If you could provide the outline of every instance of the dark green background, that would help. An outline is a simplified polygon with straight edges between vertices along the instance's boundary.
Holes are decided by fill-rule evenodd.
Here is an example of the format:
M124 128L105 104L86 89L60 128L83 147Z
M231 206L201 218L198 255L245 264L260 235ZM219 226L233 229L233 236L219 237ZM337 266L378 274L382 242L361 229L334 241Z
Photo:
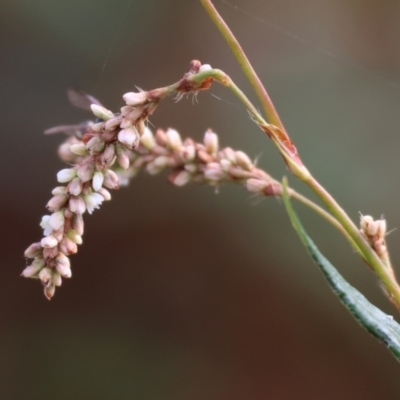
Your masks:
M150 89L177 81L187 70L190 61L196 58L226 72L256 101L239 67L198 1L148 0L36 0L3 0L0 4L0 50L1 178L0 395L1 399L192 399L333 399L394 399L400 397L400 367L390 353L357 325L332 294L293 232L281 202L271 198L260 202L239 187L223 186L217 195L212 188L193 185L179 189L166 184L166 177L139 176L129 187L113 194L113 200L87 218L84 244L72 259L73 279L65 282L51 302L46 301L38 282L18 277L24 265L23 249L41 237L39 222L62 165L55 152L63 137L41 135L46 128L63 123L76 123L90 116L68 105L65 95L67 87L79 87L96 96L115 112L122 104L121 95L138 87ZM399 182L400 124L400 1L371 0L233 0L239 11L218 0L214 2L233 29L270 93L307 166L320 179L356 221L360 212L378 217L384 212L390 229L400 226ZM288 173L270 142L252 123L236 98L223 88L215 86L210 91L224 101L202 92L196 105L189 99L175 104L170 98L164 101L150 120L156 127L174 127L184 135L200 140L209 126L220 134L220 142L259 158L259 165L278 178ZM346 278L376 304L399 319L381 293L373 275L334 230L302 207L296 206L309 233ZM399 231L387 237L394 264L400 266ZM296 189L303 186L291 179Z

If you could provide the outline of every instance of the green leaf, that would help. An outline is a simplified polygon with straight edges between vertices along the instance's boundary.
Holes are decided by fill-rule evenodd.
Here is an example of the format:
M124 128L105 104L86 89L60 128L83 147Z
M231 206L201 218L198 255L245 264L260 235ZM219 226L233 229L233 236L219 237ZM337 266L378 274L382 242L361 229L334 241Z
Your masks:
M329 285L333 291L339 298L342 303L357 321L361 325L370 333L386 345L398 361L400 361L400 326L394 319L369 302L362 294L348 283L339 273L335 268L322 254L306 233L291 205L287 191L287 178L283 179L283 200L293 226L310 255L322 271Z

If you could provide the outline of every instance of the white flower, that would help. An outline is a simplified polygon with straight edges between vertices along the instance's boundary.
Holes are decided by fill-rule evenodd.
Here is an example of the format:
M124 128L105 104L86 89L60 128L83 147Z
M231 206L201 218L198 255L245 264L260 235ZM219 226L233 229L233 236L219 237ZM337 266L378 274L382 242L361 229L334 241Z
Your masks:
M146 127L143 134L140 139L141 144L148 149L149 149L153 148L156 144L156 142L153 134L151 130L147 127Z
M51 234L54 228L49 224L50 219L50 215L44 215L42 218L40 225L44 232L43 232L45 236L47 236Z
M104 200L104 197L98 193L92 193L84 196L84 200L86 205L87 211L88 211L90 215L94 210L95 209L99 208L101 204Z
M76 143L71 145L70 147L70 151L75 154L81 156L83 156L87 154L87 150L85 144L81 142L80 143Z
M105 120L107 120L114 117L114 114L109 110L108 110L105 108L96 104L91 104L91 109L94 115L99 118Z
M127 105L134 106L140 105L144 103L147 99L146 94L145 92L130 92L123 95L123 98Z
M61 228L64 224L64 211L62 210L55 212L50 216L48 223L54 230L57 230Z
M97 191L101 189L104 180L104 176L102 172L100 171L96 171L94 174L92 184L93 189L97 192Z
M167 130L166 135L167 141L167 145L173 150L178 150L182 145L182 140L179 133L175 130L170 128L170 129Z
M215 154L218 150L219 143L217 134L209 130L205 133L204 140L204 142L206 149L209 154Z
M75 178L77 176L77 172L75 168L67 168L69 169L64 169L60 170L57 174L57 178L58 182L63 183L68 182Z
M52 248L56 246L57 246L58 242L56 238L54 236L50 235L45 237L41 240L41 246L44 248Z

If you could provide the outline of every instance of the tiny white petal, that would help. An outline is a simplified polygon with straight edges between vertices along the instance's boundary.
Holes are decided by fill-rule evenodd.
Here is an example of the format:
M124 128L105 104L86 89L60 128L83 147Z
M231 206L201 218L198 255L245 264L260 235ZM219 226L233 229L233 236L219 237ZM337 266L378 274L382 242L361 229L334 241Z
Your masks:
M90 215L94 210L95 209L99 208L101 204L104 200L104 197L98 193L92 193L84 196L84 200L86 204L87 211L88 211Z

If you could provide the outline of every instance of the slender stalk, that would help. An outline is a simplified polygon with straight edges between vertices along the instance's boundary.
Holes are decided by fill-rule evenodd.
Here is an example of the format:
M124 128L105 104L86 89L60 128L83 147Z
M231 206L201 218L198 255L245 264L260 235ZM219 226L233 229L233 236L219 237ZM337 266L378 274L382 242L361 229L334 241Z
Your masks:
M210 0L200 0L203 6L227 42L238 62L252 86L260 101L270 123L271 123L277 126L284 132L286 132L284 126L270 98L261 81L252 66L240 45L224 21L215 8Z
M333 215L342 226L347 233L346 237L351 239L352 243L354 242L363 255L367 262L379 277L388 292L389 299L400 309L400 288L394 276L393 270L390 264L389 258L385 261L379 258L378 256L361 234L359 230L345 212L327 191L318 182L309 172L302 163L294 145L290 140L285 130L278 114L272 102L260 80L233 34L213 5L210 0L200 0L210 17L226 40L233 53L254 89L272 125L266 123L256 110L254 113L254 106L248 107L243 99L244 95L236 90L232 84L224 84L231 88L245 104L248 109L261 129L267 133L271 138L284 158L289 168L293 174L308 185L321 199L327 206ZM288 140L290 147L287 147Z
M363 257L364 257L362 253L354 241L348 233L343 227L337 220L337 219L325 210L309 199L301 194L295 191L294 189L288 188L288 192L289 196L303 204L309 208L314 211L326 220L333 226L337 229L346 237L353 247Z

